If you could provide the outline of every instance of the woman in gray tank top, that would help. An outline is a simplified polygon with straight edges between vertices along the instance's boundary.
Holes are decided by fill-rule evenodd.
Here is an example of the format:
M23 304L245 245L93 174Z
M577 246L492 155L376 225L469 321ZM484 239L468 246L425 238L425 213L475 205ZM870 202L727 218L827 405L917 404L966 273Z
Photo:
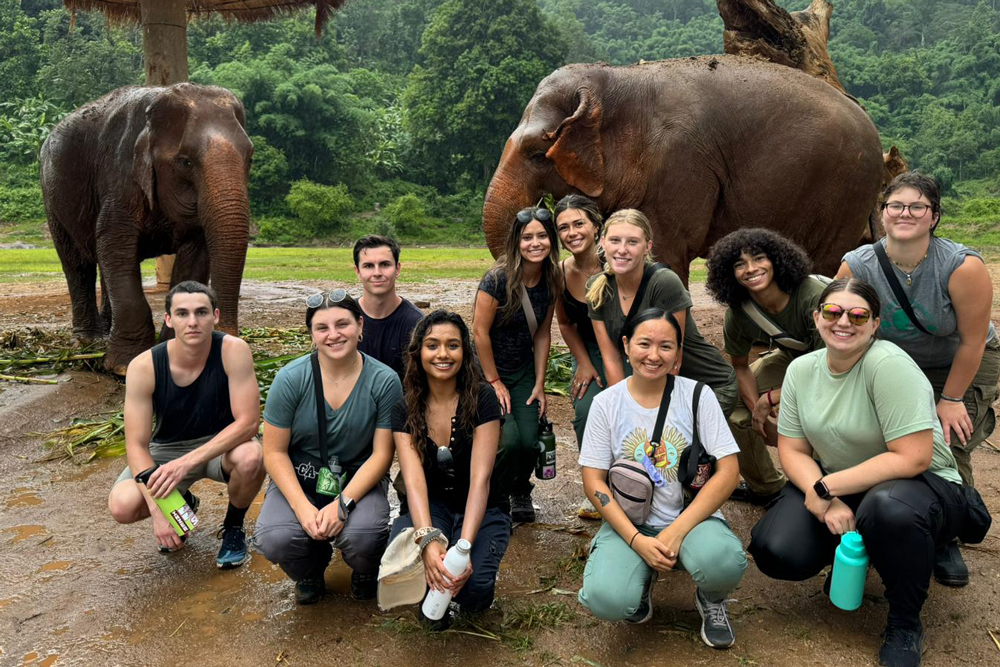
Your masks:
M934 388L937 412L947 442L953 450L964 485L973 486L971 452L991 434L996 422L992 404L998 396L997 380L1000 375L1000 345L990 317L993 292L991 278L978 251L933 234L940 220L940 187L934 179L913 170L896 176L882 196L882 222L887 236L880 242L889 267L908 303L913 317L895 293L878 259L876 244L864 246L846 254L836 278L855 277L874 285L882 301L881 335L906 351L923 371ZM963 586L968 582L968 572L954 543L939 554L934 573L940 584Z

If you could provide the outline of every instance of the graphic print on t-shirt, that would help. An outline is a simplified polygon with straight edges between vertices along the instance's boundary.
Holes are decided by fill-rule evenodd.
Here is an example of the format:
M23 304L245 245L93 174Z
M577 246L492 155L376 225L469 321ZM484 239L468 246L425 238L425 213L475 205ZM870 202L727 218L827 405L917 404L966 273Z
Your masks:
M679 430L671 426L664 426L660 444L654 454L650 434L642 427L636 427L625 437L622 443L622 456L631 458L645 467L648 472L651 465L668 482L677 482L677 470L681 454L688 445L686 440Z

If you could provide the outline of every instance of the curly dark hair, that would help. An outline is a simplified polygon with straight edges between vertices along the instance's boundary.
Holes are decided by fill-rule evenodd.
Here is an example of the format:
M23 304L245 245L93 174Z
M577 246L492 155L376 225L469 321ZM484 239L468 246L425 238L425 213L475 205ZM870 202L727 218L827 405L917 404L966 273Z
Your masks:
M462 365L457 377L456 390L459 396L456 428L465 432L473 430L477 412L479 391L484 377L474 350L469 330L461 315L440 309L429 313L416 324L404 355L405 372L402 384L407 414L405 426L411 437L411 443L422 461L428 440L427 433L426 408L430 392L426 373L421 362L420 353L425 337L433 326L440 324L452 324L459 330L463 355Z
M706 287L716 301L735 310L750 297L746 289L736 281L734 270L734 265L744 251L748 254L765 254L772 263L774 278L779 289L788 294L792 293L812 271L812 261L800 246L773 231L762 228L746 228L730 233L715 243L710 249L707 261L708 273Z

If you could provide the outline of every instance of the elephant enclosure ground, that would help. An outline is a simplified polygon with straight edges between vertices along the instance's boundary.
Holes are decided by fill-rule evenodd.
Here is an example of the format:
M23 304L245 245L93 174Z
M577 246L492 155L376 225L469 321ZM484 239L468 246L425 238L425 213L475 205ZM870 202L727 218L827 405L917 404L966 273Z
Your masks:
M735 666L874 665L887 607L878 576L870 573L864 605L857 612L838 612L821 593L822 578L795 583L769 581L751 564L729 607L738 642L730 651L713 651L700 643L693 585L685 573L663 576L654 590L654 616L645 626L612 625L592 619L576 601L588 539L597 526L574 517L582 492L567 400L553 396L551 411L558 435L558 477L538 484L539 523L517 527L500 573L496 606L484 616L441 635L428 635L414 623L413 610L380 614L372 602L354 602L349 596L349 571L338 559L326 574L331 593L318 605L296 609L287 577L257 553L245 567L225 572L215 569L215 526L221 525L226 500L220 485L201 481L194 489L202 498L201 527L181 552L164 557L155 551L150 525L117 526L108 515L105 498L124 460L103 460L85 465L39 461L46 453L39 435L81 417L120 409L124 389L119 381L103 374L73 372L53 386L3 384L0 390L0 560L0 665L249 665L274 667L316 665L552 666L699 665ZM933 582L925 612L925 666L1000 664L1000 649L988 632L1000 637L1000 530L995 525L983 543L964 550L972 574L970 586L953 591ZM0 332L21 327L69 330L69 303L63 282L6 284L0 299ZM302 296L338 283L245 281L240 307L243 326L297 326L303 317ZM440 280L402 286L407 297L470 315L476 281ZM984 446L973 455L978 485L989 507L1000 508L1000 454ZM692 285L696 319L709 340L721 344L722 310L709 300L701 283ZM731 501L723 510L742 541L763 511ZM146 291L155 311L161 309L163 292ZM991 263L995 291L1000 293L1000 263ZM1000 309L994 300L993 320L1000 323ZM251 526L262 496L251 506Z

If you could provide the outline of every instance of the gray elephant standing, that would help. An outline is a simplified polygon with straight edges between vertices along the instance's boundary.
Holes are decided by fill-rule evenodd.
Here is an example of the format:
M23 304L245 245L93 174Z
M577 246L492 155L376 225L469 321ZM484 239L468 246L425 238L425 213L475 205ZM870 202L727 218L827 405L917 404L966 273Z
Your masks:
M111 334L104 366L123 375L129 361L154 343L155 328L141 284L140 261L159 255L177 253L170 285L190 279L212 284L219 297L220 328L235 335L238 325L238 300L249 236L249 212L247 182L253 147L245 131L245 111L239 100L227 89L183 83L164 88L124 87L76 110L57 125L41 148L41 183L49 227L66 276L72 307L73 331L77 339L89 340ZM98 311L95 289L98 266L100 271L102 302Z

